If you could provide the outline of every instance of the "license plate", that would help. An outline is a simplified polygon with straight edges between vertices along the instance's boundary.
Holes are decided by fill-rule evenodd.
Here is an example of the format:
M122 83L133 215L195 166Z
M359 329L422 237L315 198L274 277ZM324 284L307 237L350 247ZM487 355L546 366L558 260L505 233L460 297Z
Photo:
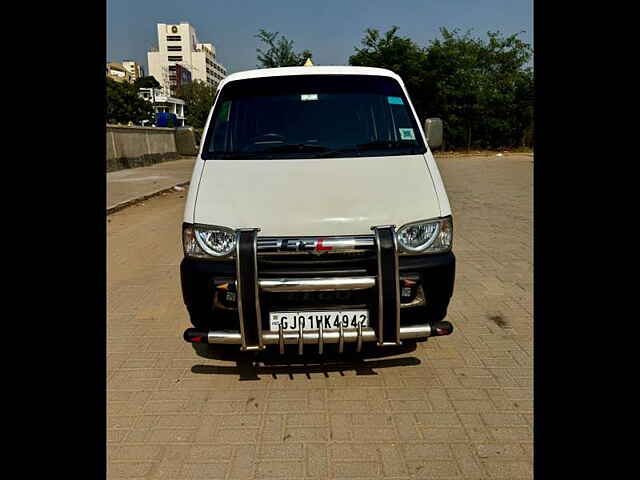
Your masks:
M344 328L357 328L359 324L364 327L368 327L369 315L368 310L344 310L340 311L310 311L270 312L270 330L278 332L281 324L284 331L298 331L301 323L303 330L319 330L321 323L323 330L337 330L341 326Z

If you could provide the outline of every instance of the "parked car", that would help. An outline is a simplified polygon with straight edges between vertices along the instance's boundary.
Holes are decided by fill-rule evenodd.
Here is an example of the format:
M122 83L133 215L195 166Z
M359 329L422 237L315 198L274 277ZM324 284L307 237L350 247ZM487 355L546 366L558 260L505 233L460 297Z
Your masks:
M253 70L229 75L221 83L205 129L190 183L184 214L183 233L184 257L180 266L183 298L193 326L184 332L186 342L237 345L243 350L262 350L272 345L283 353L287 344L294 344L301 355L306 347L323 354L326 349L360 351L364 342L375 342L380 348L450 334L454 327L445 319L454 284L455 258L452 249L453 227L450 206L445 189L422 128L401 78L389 70L364 67L326 67L312 66ZM441 122L429 122L434 148L441 139Z

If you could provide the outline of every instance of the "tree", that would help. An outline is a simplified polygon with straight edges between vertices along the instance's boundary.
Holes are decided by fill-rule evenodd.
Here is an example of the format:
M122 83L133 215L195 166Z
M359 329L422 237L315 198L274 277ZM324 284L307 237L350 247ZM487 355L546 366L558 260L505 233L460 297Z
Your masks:
M401 76L409 92L420 119L425 114L425 107L421 93L425 81L423 64L425 60L425 50L408 38L397 36L398 27L394 26L381 37L379 30L370 28L365 30L365 36L361 41L363 48L355 48L356 53L349 58L349 64L355 66L373 66L391 70Z
M483 54L481 41L471 38L469 32L462 36L458 35L457 31L450 32L442 27L441 32L443 40L437 39L431 42L424 65L426 82L429 87L428 103L433 114L444 117L447 125L448 143L454 146L464 146L470 149L475 128L478 128L486 112L483 108L481 99L485 93L486 74L483 70L480 60Z
M299 55L299 60L301 65L305 65L304 64L307 60L312 58L312 53L310 50L306 49Z
M185 125L191 126L195 128L204 128L207 118L215 98L215 89L211 86L199 80L196 80L191 83L185 84L180 87L176 93L177 97L185 100Z
M518 33L504 38L499 32L487 32L488 40L472 38L469 31L462 35L456 30L451 31L440 28L442 39L433 40L427 50L425 69L429 82L432 87L431 107L440 115L448 119L450 140L456 145L464 145L469 149L472 145L482 148L496 148L506 146L520 146L526 129L531 122L533 111L533 71L527 64L532 56L531 46L518 39Z
M131 122L139 124L144 120L153 121L154 111L151 103L145 100L138 95L138 90L134 85L127 82L117 82L107 77L107 110L106 115L107 123L116 124L127 124Z
M372 66L390 69L402 77L421 121L428 117L441 117L444 121L446 144L453 147L466 147L495 148L507 146L518 146L533 141L533 69L527 66L532 57L532 49L515 34L505 38L498 32L488 32L486 41L471 36L470 32L461 35L457 30L440 29L440 38L431 41L427 47L420 47L411 40L397 35L398 28L394 26L382 36L376 29L367 29L362 44L364 48L355 48L356 54L348 58L351 65Z
M308 50L304 50L299 54L295 53L293 49L293 41L288 39L283 35L278 39L279 32L273 33L262 29L255 37L260 40L268 46L268 50L257 49L258 54L257 58L260 63L257 67L266 68L270 68L292 66L300 66L304 64L307 59L312 57L312 53Z
M141 88L161 88L161 84L152 76L146 76L138 79L134 82L134 86L138 89Z

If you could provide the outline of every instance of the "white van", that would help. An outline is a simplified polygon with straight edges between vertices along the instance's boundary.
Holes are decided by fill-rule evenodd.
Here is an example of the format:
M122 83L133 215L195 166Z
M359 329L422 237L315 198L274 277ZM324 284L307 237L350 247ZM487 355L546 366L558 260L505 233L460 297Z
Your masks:
M243 350L261 350L272 344L284 354L286 344L294 344L301 355L306 347L322 354L327 348L360 352L363 342L375 342L380 348L452 333L453 326L444 320L454 285L455 258L452 252L452 220L450 206L441 177L401 78L389 70L365 67L315 66L252 70L229 75L220 84L203 135L186 202L183 229L184 258L180 265L183 296L193 327L183 332L186 342L237 345ZM441 140L441 123L429 121L433 149Z

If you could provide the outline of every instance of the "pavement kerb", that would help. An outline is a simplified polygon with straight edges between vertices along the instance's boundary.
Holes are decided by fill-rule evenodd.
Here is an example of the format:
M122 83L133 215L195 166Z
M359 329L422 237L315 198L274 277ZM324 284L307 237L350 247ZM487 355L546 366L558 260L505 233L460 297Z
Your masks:
M482 153L444 153L436 152L432 154L437 158L440 157L483 157L494 156L498 155L494 152ZM525 156L534 157L534 153L525 152L521 153L517 152L510 152L506 153L498 152L496 153L502 153L502 157L513 156Z
M188 185L191 181L186 181L175 184L169 187L159 189L150 193L128 199L111 206L107 206L107 216L117 211L145 200L169 191L177 187L182 187Z

